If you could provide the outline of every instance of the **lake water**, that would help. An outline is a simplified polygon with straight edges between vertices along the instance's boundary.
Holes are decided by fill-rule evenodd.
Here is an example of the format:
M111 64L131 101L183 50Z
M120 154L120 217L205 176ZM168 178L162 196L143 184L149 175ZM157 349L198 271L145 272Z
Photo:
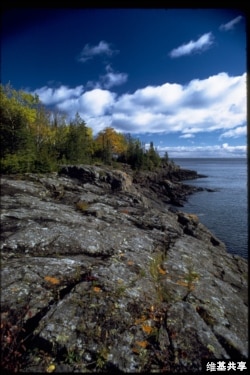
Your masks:
M207 159L188 159L173 159L181 168L194 170L209 177L184 182L192 185L214 189L216 192L199 192L192 195L188 198L188 202L184 206L183 211L196 214L202 223L222 241L224 242L229 253L236 254L248 259L248 209L247 166L247 159L239 158L215 159L211 158Z

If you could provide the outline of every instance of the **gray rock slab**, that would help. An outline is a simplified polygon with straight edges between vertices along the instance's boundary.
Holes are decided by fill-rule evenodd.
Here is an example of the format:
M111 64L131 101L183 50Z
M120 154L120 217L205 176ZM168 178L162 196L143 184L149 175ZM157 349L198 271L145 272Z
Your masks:
M201 359L246 359L248 351L248 268L246 259L228 254L225 245L203 226L196 216L169 209L150 188L149 179L140 177L135 184L131 175L106 168L91 166L63 167L60 174L39 175L27 175L18 179L12 176L2 178L1 215L1 302L3 327L6 331L2 345L6 357L11 356L10 333L20 327L19 337L25 339L26 349L22 357L29 361L21 363L23 371L46 372L51 362L57 372L64 368L71 372L108 371L118 370L126 372L161 371L184 372L201 370ZM171 182L170 174L164 177L172 191L176 182Z

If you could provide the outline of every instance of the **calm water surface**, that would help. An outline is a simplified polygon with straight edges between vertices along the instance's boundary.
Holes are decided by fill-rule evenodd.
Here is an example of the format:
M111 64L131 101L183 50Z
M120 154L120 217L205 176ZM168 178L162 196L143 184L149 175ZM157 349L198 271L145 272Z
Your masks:
M191 169L208 176L207 178L202 178L186 182L191 185L199 186L217 190L214 192L199 192L190 196L184 207L185 212L197 214L201 222L205 225L222 241L226 244L228 252L240 255L245 258L248 258L248 216L247 187L247 158L242 158L212 159L174 159L175 163L186 169Z

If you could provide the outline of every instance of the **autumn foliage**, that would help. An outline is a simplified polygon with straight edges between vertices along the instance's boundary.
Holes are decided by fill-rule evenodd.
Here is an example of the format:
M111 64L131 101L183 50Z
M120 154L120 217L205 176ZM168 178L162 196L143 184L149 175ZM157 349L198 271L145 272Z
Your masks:
M49 110L42 104L38 96L21 90L17 91L9 85L0 85L0 126L1 160L0 172L7 173L44 172L56 171L61 164L79 164L100 162L109 165L120 162L130 164L133 169L152 169L159 166L161 160L151 141L149 149L137 139L133 139L130 135L117 132L113 127L107 127L94 136L91 128L87 126L85 122L77 112L72 120L68 120L64 114Z

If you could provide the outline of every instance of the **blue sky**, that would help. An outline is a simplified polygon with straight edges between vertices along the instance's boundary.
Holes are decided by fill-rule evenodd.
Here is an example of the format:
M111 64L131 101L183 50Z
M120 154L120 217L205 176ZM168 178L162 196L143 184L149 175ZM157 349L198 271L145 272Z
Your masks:
M246 21L244 12L236 9L104 9L9 9L2 14L2 35L1 80L3 84L10 82L15 89L23 89L39 95L40 99L45 105L65 113L70 118L78 112L95 134L110 125L120 132L129 133L147 144L152 141L160 153L167 151L171 158L184 157L245 157L247 140L246 108Z

